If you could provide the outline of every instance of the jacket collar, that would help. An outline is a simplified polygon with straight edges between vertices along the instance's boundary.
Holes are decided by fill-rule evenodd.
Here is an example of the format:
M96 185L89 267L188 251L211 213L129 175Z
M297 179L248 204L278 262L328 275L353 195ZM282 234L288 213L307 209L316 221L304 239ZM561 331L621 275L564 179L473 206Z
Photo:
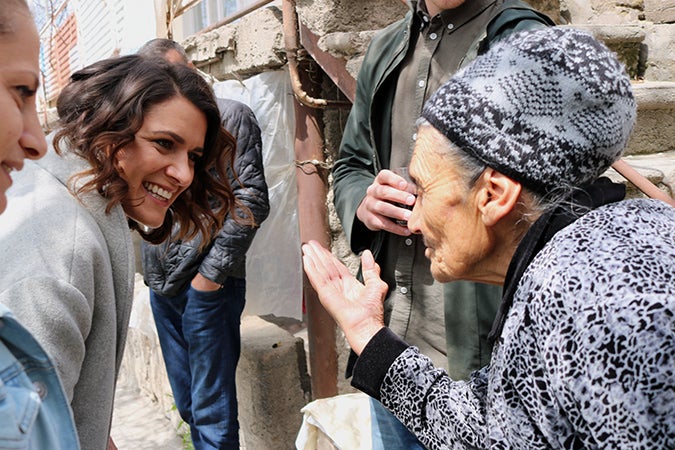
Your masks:
M555 207L544 213L529 229L518 246L509 265L505 280L502 299L488 339L493 342L500 336L517 288L522 277L532 261L557 232L571 224L590 211L604 205L622 200L625 196L625 185L611 182L608 178L602 177L591 184L573 193Z
M468 22L483 11L488 7L496 2L496 0L467 0L461 5L456 8L444 10L434 17L430 17L426 5L425 0L421 0L417 1L413 0L410 5L424 28L432 21L440 19L444 27L452 22L454 29Z

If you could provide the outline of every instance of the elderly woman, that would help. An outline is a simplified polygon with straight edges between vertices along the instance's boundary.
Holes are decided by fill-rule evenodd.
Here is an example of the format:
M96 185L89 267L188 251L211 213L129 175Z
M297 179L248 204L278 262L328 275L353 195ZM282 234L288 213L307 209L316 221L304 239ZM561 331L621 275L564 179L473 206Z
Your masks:
M491 364L464 381L453 380L383 326L381 300L387 290L368 251L362 256L365 286L357 282L329 252L313 242L303 246L305 269L324 306L335 318L358 355L352 384L379 400L432 449L459 448L672 448L675 443L675 210L659 200L623 200L624 188L599 177L622 153L635 120L636 109L627 75L612 54L588 34L570 29L555 28L519 34L479 58L435 93L425 105L410 169L418 195L409 225L412 232L423 234L434 277L442 281L465 279L504 285L503 300L492 334L496 341Z

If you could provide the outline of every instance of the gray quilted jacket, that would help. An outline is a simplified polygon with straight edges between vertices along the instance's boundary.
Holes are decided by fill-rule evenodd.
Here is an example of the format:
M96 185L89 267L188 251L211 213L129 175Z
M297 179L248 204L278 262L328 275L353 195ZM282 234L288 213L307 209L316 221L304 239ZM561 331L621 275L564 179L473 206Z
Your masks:
M141 248L145 283L157 294L170 297L178 294L184 290L198 272L208 279L222 285L228 277L245 278L246 254L261 223L267 218L269 211L268 191L263 168L261 132L254 114L248 106L236 101L225 99L218 99L223 125L236 139L236 154L234 166L239 182L232 177L230 181L236 197L251 210L256 223L255 227L241 225L236 223L233 218L228 216L220 232L206 250L198 251L200 240L167 242L154 246L143 241Z

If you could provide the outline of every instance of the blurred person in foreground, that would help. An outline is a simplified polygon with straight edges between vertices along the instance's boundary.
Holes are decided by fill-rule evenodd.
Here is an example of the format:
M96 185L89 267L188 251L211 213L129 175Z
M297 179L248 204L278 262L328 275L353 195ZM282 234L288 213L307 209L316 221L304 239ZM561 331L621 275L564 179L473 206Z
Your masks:
M236 140L233 170L227 172L234 197L252 213L255 222L248 225L239 224L234 215L228 215L218 233L209 241L170 239L158 245L141 243L145 283L150 287L150 302L175 403L182 419L189 425L194 449L239 449L238 402L236 392L236 371L241 349L240 321L246 298L246 254L260 225L269 213L268 190L264 175L261 132L253 112L243 103L229 99L216 98L223 126ZM147 57L161 57L173 63L193 67L182 47L170 39L156 38L143 45L137 54Z
M0 448L72 450L79 448L72 412L52 360L35 338L15 317L7 307L0 303ZM44 156L48 147L36 112L36 95L39 84L39 36L25 0L1 0L0 13L0 215L7 207L7 192L12 184L12 175L23 169L25 159L35 160ZM2 260L0 272L4 272L6 260Z
M382 300L387 290L370 251L362 255L365 285L358 282L332 254L314 241L303 246L305 269L324 306L335 318L358 356L352 384L383 403L430 449L491 448L542 449L555 448L672 448L675 444L675 282L675 209L658 200L624 200L625 187L600 177L622 153L636 118L636 106L625 69L605 46L586 33L563 27L516 34L499 44L454 77L427 101L419 123L418 138L409 169L418 194L408 227L423 236L433 276L443 282L461 279L504 285L502 302L491 334L495 342L491 363L464 381L456 381L384 326Z

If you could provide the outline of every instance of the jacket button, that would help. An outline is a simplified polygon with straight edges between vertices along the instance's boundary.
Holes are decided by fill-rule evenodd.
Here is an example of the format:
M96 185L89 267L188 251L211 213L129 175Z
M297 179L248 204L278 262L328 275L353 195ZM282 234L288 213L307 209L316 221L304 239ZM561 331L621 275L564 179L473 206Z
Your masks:
M46 397L47 393L47 389L45 385L41 382L33 382L33 385L37 394L39 395L40 399L44 399Z

